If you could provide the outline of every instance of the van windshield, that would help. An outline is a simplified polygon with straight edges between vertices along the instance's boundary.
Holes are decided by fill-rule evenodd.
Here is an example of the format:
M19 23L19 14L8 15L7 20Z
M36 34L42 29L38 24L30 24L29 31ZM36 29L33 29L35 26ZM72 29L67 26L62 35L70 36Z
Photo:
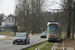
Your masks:
M15 37L25 37L26 35L27 34L21 33L17 33Z
M58 30L58 26L55 24L50 24L49 29L49 34L56 34Z
M48 35L46 33L42 33L41 35Z

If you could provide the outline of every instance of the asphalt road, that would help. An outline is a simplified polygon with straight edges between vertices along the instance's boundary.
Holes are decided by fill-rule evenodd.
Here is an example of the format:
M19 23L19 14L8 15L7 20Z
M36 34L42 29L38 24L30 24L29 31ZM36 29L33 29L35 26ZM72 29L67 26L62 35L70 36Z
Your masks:
M26 47L33 45L46 40L45 38L40 38L40 36L30 36L30 44L24 45L13 45L13 39L5 40L0 40L0 50L19 50Z

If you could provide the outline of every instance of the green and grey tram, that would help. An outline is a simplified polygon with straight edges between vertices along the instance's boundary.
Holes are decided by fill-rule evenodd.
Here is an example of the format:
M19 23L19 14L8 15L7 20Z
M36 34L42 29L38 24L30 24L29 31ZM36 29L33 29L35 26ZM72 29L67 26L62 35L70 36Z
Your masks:
M47 37L48 41L54 40L59 41L62 39L62 33L61 28L58 22L51 22L53 21L47 23Z

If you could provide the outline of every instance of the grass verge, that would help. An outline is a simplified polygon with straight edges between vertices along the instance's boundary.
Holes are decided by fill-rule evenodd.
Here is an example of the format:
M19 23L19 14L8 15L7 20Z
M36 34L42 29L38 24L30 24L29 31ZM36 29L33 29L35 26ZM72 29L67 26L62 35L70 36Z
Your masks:
M53 46L55 43L49 42L49 43L45 45L45 46L40 49L41 50L51 50Z
M5 38L10 38L14 36L9 36Z
M29 47L22 49L23 50L34 50L41 45L46 42L48 41L44 41L44 42L39 43Z
M0 35L14 35L14 32L0 32Z
M10 32L5 31L4 32L0 32L0 35L14 35L14 32L8 31ZM42 33L37 33L35 34L34 32L33 35L41 34ZM32 33L28 33L31 34L32 34Z

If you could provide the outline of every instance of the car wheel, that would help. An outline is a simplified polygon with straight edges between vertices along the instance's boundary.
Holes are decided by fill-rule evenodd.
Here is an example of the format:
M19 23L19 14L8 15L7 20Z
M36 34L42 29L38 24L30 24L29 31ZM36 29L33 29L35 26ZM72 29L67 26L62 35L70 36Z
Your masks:
M46 36L45 37L46 39Z
M15 44L15 42L12 43Z

